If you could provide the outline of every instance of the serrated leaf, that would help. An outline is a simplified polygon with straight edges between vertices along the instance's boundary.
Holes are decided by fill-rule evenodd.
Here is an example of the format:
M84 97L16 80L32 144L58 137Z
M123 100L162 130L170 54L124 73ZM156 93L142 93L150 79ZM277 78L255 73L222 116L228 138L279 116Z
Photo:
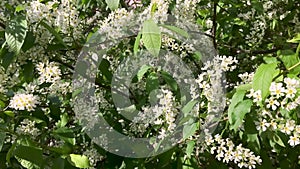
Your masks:
M174 32L184 37L189 38L189 36L188 32L187 32L184 30L180 28L174 26L168 25L162 25L164 24L160 25L161 26Z
M119 1L121 0L105 0L106 3L110 10L114 10L118 8L119 4Z
M19 15L14 17L9 21L5 30L5 38L9 48L17 54L19 53L23 44L24 43L27 32L27 24L26 17L21 15Z
M151 19L149 20L148 20L143 23L142 34L142 40L146 48L152 55L157 56L158 56L161 46L161 33L160 29L155 22Z
M245 100L241 102L234 108L231 119L232 121L230 128L232 130L237 131L237 130L241 125L243 122L245 115L251 111L251 107L253 103L252 100L248 99L249 100Z
M76 167L81 168L86 168L90 167L90 163L88 157L87 157L83 155L74 154L70 154L68 159L71 164Z
M254 75L252 86L252 88L256 91L261 90L262 95L261 93L263 99L265 99L269 93L269 88L271 84L273 77L277 75L279 72L280 71L276 70L277 64L275 63L271 63L273 64L263 64L258 67Z

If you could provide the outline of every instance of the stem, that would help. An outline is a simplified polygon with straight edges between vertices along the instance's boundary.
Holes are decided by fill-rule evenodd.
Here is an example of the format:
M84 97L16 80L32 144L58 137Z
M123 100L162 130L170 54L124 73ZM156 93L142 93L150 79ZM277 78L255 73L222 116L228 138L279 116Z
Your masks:
M300 61L291 67L287 69L289 71L300 65Z
M293 67L288 68L288 72L289 71L295 68L300 65L300 60L299 62L292 66ZM296 54L299 58L300 47L300 44L299 44L296 50Z

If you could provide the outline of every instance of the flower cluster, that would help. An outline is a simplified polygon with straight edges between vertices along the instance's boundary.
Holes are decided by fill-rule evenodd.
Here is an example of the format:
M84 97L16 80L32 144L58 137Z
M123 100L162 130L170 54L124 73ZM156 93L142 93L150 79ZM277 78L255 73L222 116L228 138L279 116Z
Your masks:
M40 130L35 127L35 121L32 121L28 119L24 119L16 129L16 133L20 134L21 135L30 135L34 138L36 138L39 134L40 136Z
M124 2L126 2L128 6L134 9L138 7L144 6L143 5L141 1L142 0L127 0Z
M14 109L17 110L22 110L33 111L36 107L38 103L39 105L39 100L38 102L39 97L32 94L17 94L10 100L10 104L9 107Z
M207 135L205 138L206 145L210 147L210 150L209 150L211 154L216 154L216 158L220 161L222 160L222 162L227 163L233 162L233 163L237 164L239 168L247 168L251 169L256 168L257 165L261 164L262 160L261 160L260 156L255 156L255 154L249 149L245 148L240 144L236 147L233 142L228 138L226 139L222 139L220 135L218 134L213 137L211 135Z
M61 72L60 68L55 64L57 63L52 62L48 62L44 63L42 62L37 65L37 69L40 76L39 79L40 83L45 83L43 82L49 83L53 83L59 80L60 80Z
M158 130L159 134L158 138L160 139L164 138L167 134L168 133L174 131L174 130L176 126L175 122L177 114L179 113L178 108L178 103L176 102L174 97L171 91L166 89L161 89L160 91L161 93L157 95L157 104L156 104L152 106L148 106L142 107L143 111L139 112L137 116L133 120L131 125L131 129L134 133L135 132L139 131L140 133L144 133L150 125L162 126L162 127L159 131Z
M196 80L196 84L197 82L199 88L203 90L202 96L206 96L205 97L208 101L208 107L209 111L214 111L218 112L219 110L215 109L215 110L210 109L213 107L217 108L216 107L220 108L224 106L226 101L224 100L221 101L219 98L222 96L222 91L224 90L222 85L223 84L219 83L224 81L223 77L223 73L227 71L233 71L236 67L236 65L238 61L234 57L230 56L217 56L211 61L207 61L202 69L204 71L200 74L199 74L197 79Z
M99 161L101 161L105 158L103 156L98 153L97 149L93 148L89 148L91 149L88 149L82 154L88 157L90 164L91 168L90 166L90 169L94 169Z
M190 54L195 52L195 47L194 49L193 44L181 43L177 42L174 38L168 37L167 35L163 35L162 38L162 48L164 48L174 52L177 52L180 56L182 58L186 57L189 53Z

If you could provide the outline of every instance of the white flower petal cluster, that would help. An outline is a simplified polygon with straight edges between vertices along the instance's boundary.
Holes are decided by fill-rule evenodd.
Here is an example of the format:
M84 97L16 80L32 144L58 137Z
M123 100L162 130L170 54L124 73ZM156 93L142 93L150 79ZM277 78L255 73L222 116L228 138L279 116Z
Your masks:
M90 169L94 169L96 167L97 163L97 162L102 161L105 157L101 155L100 154L97 150L98 149L92 148L88 149L82 154L88 157L90 164L93 167L88 168Z
M157 94L158 102L158 103L152 106L145 106L141 109L144 111L139 112L137 116L133 120L131 124L131 128L132 132L138 133L142 133L145 132L150 125L153 125L164 126L160 129L158 138L162 139L163 138L170 132L174 131L176 125L175 121L177 116L179 112L178 105L178 103L176 103L175 98L170 90L165 89L161 89L161 94Z
M256 103L257 103L257 106L262 100L261 90L259 90L255 91L254 89L250 89L250 93L246 95L248 98L253 98L253 102Z
M255 156L255 154L249 149L245 148L240 144L236 147L233 142L228 138L226 139L222 139L220 135L218 134L213 137L211 135L207 135L205 138L206 145L210 148L209 152L216 155L216 159L225 163L233 162L233 163L237 164L239 168L247 168L251 169L256 168L256 166L261 164L262 160L261 160L260 156Z
M253 81L254 73L254 72L249 73L247 72L240 74L237 76L242 80L241 84L247 84L252 82Z
M280 124L279 127L278 127L281 132L287 134L285 135L289 135L288 145L289 143L289 145L294 147L295 146L299 145L300 143L300 125L296 125L296 122L293 120L287 120L285 124Z
M14 109L17 110L21 110L34 111L34 108L35 110L37 104L39 104L39 97L32 94L16 94L10 101L9 107Z
M33 137L33 138L37 137L40 133L40 130L39 129L35 127L35 121L32 121L28 119L24 119L16 129L16 133L20 134L21 135L29 135Z
M48 61L45 63L42 62L37 65L37 69L40 76L39 79L40 83L45 83L43 82L49 83L53 83L61 79L61 71L59 67L57 66L55 62L51 62L49 63Z
M73 35L77 35L81 33L82 33L82 28L80 25L81 21L79 17L79 11L77 11L76 6L76 2L73 0L63 0L61 1L55 0L44 3L38 0L33 0L26 4L26 8L27 16L28 21L33 24L37 23L44 19L46 19L45 21L49 24L59 28L63 32L61 33L70 34L73 30Z
M134 9L138 7L142 7L143 5L141 0L127 0L125 1L128 6Z

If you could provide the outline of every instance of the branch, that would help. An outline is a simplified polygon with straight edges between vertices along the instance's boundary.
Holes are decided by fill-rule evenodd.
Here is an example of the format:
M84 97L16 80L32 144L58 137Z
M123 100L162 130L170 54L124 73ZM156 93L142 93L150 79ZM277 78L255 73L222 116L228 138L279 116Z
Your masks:
M224 44L222 45L231 49L233 49L236 54L244 54L242 53L247 54L253 55L266 54L270 54L278 51L279 50L283 49L283 47L274 47L273 49L261 50L245 50L233 47L234 46L230 46L228 45Z
M213 39L213 43L216 50L217 48L216 36L217 24L217 11L218 1L214 1L213 6L213 14L212 19L213 25L211 31Z

